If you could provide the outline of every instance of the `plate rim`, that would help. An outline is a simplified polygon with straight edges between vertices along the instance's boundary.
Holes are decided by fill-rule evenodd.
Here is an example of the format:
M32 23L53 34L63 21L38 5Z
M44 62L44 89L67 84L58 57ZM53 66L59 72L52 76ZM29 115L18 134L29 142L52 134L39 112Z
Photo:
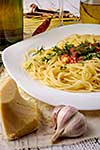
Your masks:
M26 41L30 41L30 39L34 39L32 40L36 39L41 36L45 36L45 35L50 33L48 32L51 32L52 30L52 32L56 30L60 30L57 28L53 28L55 29L50 30L35 36L34 38L32 37L29 38L17 43L6 48L3 52L2 57L3 63L8 73L11 77L11 78L15 80L15 81L18 85L19 86L27 93L28 93L28 94L33 96L31 92L30 94L29 90L28 92L27 89L25 89L17 80L16 82L16 78L13 76L15 75L11 73L6 63L5 56L5 55L9 49L13 47L13 46L17 46L17 44L24 43ZM98 24L74 24L72 25L67 25L59 28L62 28L70 26L78 26L76 25L81 26L87 26L85 25L91 26L92 25L92 26L96 25L96 26L100 27L100 25ZM95 107L91 109L91 108L86 109L82 109L82 108L79 110L96 110L100 109L100 105L99 108L95 108ZM46 86L47 89L52 89L58 91L57 89L51 88ZM42 100L40 99L39 99L36 95L35 97L37 98L42 101L47 103L43 98ZM81 94L81 93L76 94L78 93L76 93L72 93L77 95L80 94L82 96L84 93ZM88 93L93 96L93 94L94 96L94 92L90 92L92 93ZM100 94L100 92L96 92L98 93L95 93L97 96ZM69 93L71 92L67 92L63 91L68 94ZM87 94L86 92L85 94Z

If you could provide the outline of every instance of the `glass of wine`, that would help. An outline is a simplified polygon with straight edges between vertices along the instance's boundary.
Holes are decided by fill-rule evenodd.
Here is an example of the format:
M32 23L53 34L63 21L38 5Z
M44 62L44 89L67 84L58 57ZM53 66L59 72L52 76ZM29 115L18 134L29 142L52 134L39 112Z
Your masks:
M62 26L63 24L63 0L58 0L59 2L59 26Z

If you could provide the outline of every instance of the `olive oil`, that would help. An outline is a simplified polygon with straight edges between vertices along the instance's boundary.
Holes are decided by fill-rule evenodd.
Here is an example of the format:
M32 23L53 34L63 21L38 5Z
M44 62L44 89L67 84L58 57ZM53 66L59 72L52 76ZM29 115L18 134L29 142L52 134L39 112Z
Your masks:
M23 39L23 13L22 4L22 0L0 0L0 51L4 49L6 47L17 42L18 41L19 41Z
M100 0L85 0L83 1L81 0L80 5L80 18L82 23L91 23L100 24Z

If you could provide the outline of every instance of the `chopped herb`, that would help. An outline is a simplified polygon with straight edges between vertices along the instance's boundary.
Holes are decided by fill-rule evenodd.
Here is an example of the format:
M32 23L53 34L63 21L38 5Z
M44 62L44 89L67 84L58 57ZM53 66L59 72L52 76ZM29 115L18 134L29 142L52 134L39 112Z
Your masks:
M56 54L61 55L62 51L62 49L61 49L56 46L55 47L54 46L52 50L56 53Z
M54 54L50 53L48 54L42 58L42 62L45 62L46 63L56 55L56 53L52 53Z
M89 45L85 47L81 48L83 47L80 48L80 45L76 48L79 49L79 55L81 56L88 55L90 53L95 53L96 51L96 47L91 45Z
M66 43L64 49L63 50L63 54L67 54L66 53L69 55L71 55L70 49L73 47L74 47L74 45Z
M33 61L37 61L37 59L33 59Z
M97 54L95 53L90 53L83 57L84 59L85 60L89 60L93 58L94 56L95 58Z
M26 69L30 69L32 64L31 62L30 64L26 66Z
M60 70L64 70L68 67L65 65L63 66L62 67L61 65Z
M73 46L75 45L71 44L66 43L64 48L67 50L71 49L69 48L75 47Z
M100 59L100 43L98 42L91 43L87 41L86 41L84 42L83 42L77 46L72 45L74 44L65 43L65 44L63 48L58 48L60 47L55 46L50 50L52 51L48 53L47 52L45 56L41 58L41 61L45 63L50 63L50 59L51 59L55 56L59 56L66 55L70 58L71 62L73 57L74 58L76 59L76 62L74 60L73 63L79 62L77 61L88 60L89 60L93 58L94 57L96 57ZM45 51L43 47L41 47L34 55L38 54L40 55ZM61 69L65 69L67 67L61 66ZM83 57L82 58L82 59L79 58Z
M82 61L80 61L81 65L84 66L84 62Z
M80 46L81 47L85 47L89 45L89 42L87 41L80 43L79 47Z
M56 55L56 53L51 53L47 54L48 59L50 59Z
M76 52L77 51L80 51L80 48L79 47L75 47Z
M98 53L97 52L96 57L100 59L100 53Z
M46 62L46 64L49 60L45 55L42 59L42 62Z
M35 55L40 54L44 51L44 48L42 47L34 53L33 56Z
M66 54L70 55L70 48L74 47L72 46L74 45L66 43L63 49L61 49L56 46L53 48L53 51L56 52L57 55L61 55Z

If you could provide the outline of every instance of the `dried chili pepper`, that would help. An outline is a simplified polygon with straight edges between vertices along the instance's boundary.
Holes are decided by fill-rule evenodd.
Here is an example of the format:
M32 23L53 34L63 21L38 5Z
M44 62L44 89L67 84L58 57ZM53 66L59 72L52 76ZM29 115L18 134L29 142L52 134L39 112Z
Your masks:
M49 17L43 21L42 24L40 24L32 34L32 36L39 34L45 31L47 31L45 30L49 27L52 17Z

